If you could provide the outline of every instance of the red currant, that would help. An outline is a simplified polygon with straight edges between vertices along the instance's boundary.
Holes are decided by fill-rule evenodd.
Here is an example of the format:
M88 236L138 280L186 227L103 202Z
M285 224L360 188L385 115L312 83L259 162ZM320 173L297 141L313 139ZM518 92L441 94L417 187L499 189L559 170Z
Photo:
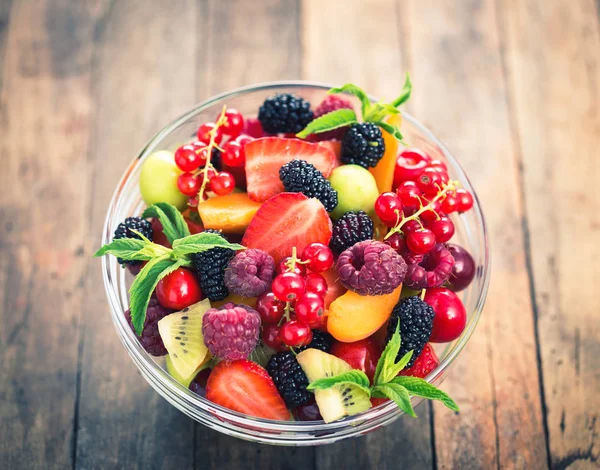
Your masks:
M262 330L261 337L264 344L276 351L284 351L289 348L283 343L279 337L280 327L276 324L267 324L262 326Z
M405 181L415 181L421 171L427 167L430 157L421 150L414 148L406 148L397 157L394 175L394 187L398 186Z
M285 308L285 303L277 299L272 292L267 292L258 297L255 308L259 314L263 323L266 324L278 323L283 316Z
M225 111L225 122L222 126L223 134L228 136L232 138L235 138L240 135L243 129L244 125L244 120L243 116L240 112L235 109L230 108Z
M289 267L288 269L287 263L291 260L291 257L287 257L282 260L281 260L276 269L277 273L281 273L288 272ZM293 271L289 271L300 275L303 276L305 275L306 271L305 265L299 264L301 263L296 263Z
M407 235L412 232L413 232L422 228L422 227L421 223L417 220L412 219L414 220L410 220L402 225L402 229L403 233Z
M189 306L198 302L202 299L202 292L196 277L191 270L179 268L166 276L160 280L156 287L156 293L159 303L164 307L179 311Z
M192 197L196 195L200 189L201 186L199 178L191 173L183 173L178 177L177 184L178 188L181 193L187 196Z
M406 245L405 238L396 232L389 236L384 242L390 246L399 253L402 253L405 249ZM405 226L403 226L404 231ZM411 222L413 221L409 221L409 223Z
M301 259L308 262L306 265L308 269L314 272L322 272L326 271L332 267L334 262L334 257L330 248L322 243L310 243L303 251Z
M202 147L197 147L196 153L197 151L200 160L200 164L199 167L201 167L205 166L208 160L209 153L208 152L208 147L202 143Z
M457 209L460 213L468 211L472 208L474 202L473 197L470 192L461 188L456 190L456 195L458 199L458 204Z
M422 194L421 190L419 189L414 181L404 181L397 188L396 192L400 200L403 207L419 207L420 203L420 197Z
M429 162L427 166L431 168L435 168L439 169L439 170L447 173L448 172L448 168L445 162L442 162L444 161L438 159L434 159Z
M305 287L304 279L298 273L286 272L276 276L273 281L272 286L272 291L279 300L286 301L294 301L304 293Z
M435 237L437 243L443 243L447 242L451 239L455 232L455 227L452 221L446 216L443 216L438 219L430 223L428 227L433 233Z
M235 179L230 173L223 171L213 177L210 181L210 190L218 195L225 195L229 194L234 190L235 186Z
M377 215L385 225L392 227L396 225L402 214L402 204L398 195L392 192L386 192L379 195L375 202L374 208Z
M243 145L237 141L229 141L223 146L223 150L222 159L224 164L231 167L243 167L245 164L245 153Z
M243 134L239 136L235 139L235 140L243 146L246 144L255 140L254 138L248 135Z
M321 322L321 318L324 314L324 301L322 297L315 293L311 292L305 292L296 303L294 308L296 316L298 320L307 324L311 327L319 326Z
M210 132L216 128L216 124L212 123L204 123L199 126L197 133L197 139L202 142L208 145L210 143L211 137ZM218 146L220 144L223 138L223 131L222 127L218 127L215 133L215 142Z
M421 213L420 218L425 222L432 222L438 218L441 211L441 204L439 200L431 201L425 199L424 203L430 206L430 208Z
M458 199L454 191L449 191L444 198L441 203L441 209L444 213L449 214L457 211L459 203Z
M417 186L424 194L432 196L436 195L440 189L442 184L442 177L439 171L433 168L425 168L419 175L416 181Z
M185 172L191 172L198 168L201 164L201 157L198 155L196 146L192 144L188 144L178 148L175 152L174 157L175 162L179 169Z
M416 254L425 254L429 252L435 246L436 242L435 236L432 231L426 228L422 228L410 233L407 235L406 244L410 251Z
M201 171L199 175L198 175L200 183L201 186L204 182L205 175L209 182L215 177L216 173L214 169L210 168L209 169Z
M284 324L279 331L279 339L286 345L292 347L297 347L309 344L312 340L312 332L310 328L306 323L297 320L293 320Z
M326 296L328 288L328 284L326 279L320 274L311 272L306 275L305 280L305 288L306 292L314 293L323 298Z

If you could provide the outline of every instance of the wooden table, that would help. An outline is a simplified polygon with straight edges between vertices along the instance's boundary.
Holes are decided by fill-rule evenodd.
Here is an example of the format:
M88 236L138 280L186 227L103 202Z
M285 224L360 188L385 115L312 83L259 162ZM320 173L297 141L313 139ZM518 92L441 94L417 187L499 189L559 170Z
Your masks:
M355 0L207 0L133 1L1 0L0 13L0 467L8 469L191 468L397 469L446 468L590 469L600 467L600 332L599 311L600 215L598 150L600 146L600 46L599 5L593 0ZM98 261L93 259L109 198L126 165L150 136L179 113L213 94L245 84L286 78L358 83L374 94L391 99L400 88L405 70L411 72L416 88L407 109L432 129L460 157L485 207L492 242L493 274L487 304L478 329L444 385L463 408L456 416L437 404L418 407L419 419L405 418L365 437L325 447L296 449L261 446L229 438L194 423L157 395L141 378L112 329Z

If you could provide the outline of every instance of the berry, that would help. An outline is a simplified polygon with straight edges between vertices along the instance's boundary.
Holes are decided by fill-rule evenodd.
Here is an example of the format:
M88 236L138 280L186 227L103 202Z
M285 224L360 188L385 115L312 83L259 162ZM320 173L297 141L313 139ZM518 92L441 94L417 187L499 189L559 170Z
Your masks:
M407 235L406 243L408 248L415 254L425 254L429 252L435 246L436 242L435 236L432 231L426 228L420 228L410 232Z
M314 118L316 118L339 109L353 109L352 103L345 97L338 95L327 95L315 110L314 113ZM342 140L349 127L345 126L333 130L311 135L309 138L313 138L318 141L324 141L333 139Z
M297 347L306 345L310 343L312 339L312 332L310 328L306 323L296 320L292 320L283 324L279 332L279 339L286 345L292 347Z
M307 378L296 358L294 352L279 352L271 357L266 367L267 371L272 378L278 391L283 398L288 408L292 409L302 405L308 404L312 399L312 393L306 389L309 383Z
M274 260L269 254L261 250L253 249L248 249L237 253L229 263L228 267L225 271L224 280L226 287L233 293L245 297L257 297L267 291L271 284L274 273Z
M429 206L422 214L421 212L420 218L424 223L428 223L432 222L436 220L440 217L441 208L441 204L440 199L430 200L426 197L423 198L423 203Z
M385 150L385 146L381 131L379 127L372 123L362 123L352 125L345 135L342 142L341 161L346 164L356 164L366 168L375 167L383 156Z
M454 340L460 336L466 325L467 316L465 308L460 299L455 293L445 288L439 287L426 290L424 301L431 306L435 312L435 318L433 324L430 341L433 342L449 342Z
M245 164L245 153L244 146L238 141L228 141L223 147L222 161L226 165L232 167L243 167Z
M245 118L243 133L255 139L265 137L266 134L262 127L262 125L257 118L250 118L246 119Z
M308 404L299 406L292 410L295 419L299 421L319 421L324 419L321 415L317 404L311 400Z
M472 207L474 202L473 197L467 190L461 188L456 190L456 196L458 200L457 211L461 213L470 210Z
M269 347L276 351L283 351L289 349L281 340L279 337L280 327L276 324L265 324L262 329L261 338L264 344Z
M419 149L415 148L405 148L397 157L393 183L394 187L398 187L404 182L408 181L415 182L421 171L427 167L430 160L429 156Z
M336 269L343 285L361 295L380 295L392 293L403 281L406 271L406 264L402 257L393 249L385 243L373 240L366 240L358 243L341 253L336 263Z
M425 345L429 340L431 335L434 322L435 313L433 308L418 297L412 296L400 300L400 302L393 308L387 332L386 344L394 334L399 322L400 335L402 340L400 349L397 356L398 361L407 353L412 350L413 354L406 367L411 367L421 353Z
M444 243L450 240L453 236L455 232L455 227L452 221L446 216L443 216L438 219L430 223L428 227L433 233L437 242L440 243Z
M445 172L446 173L448 172L448 168L445 162L442 161L438 159L434 159L436 160L430 160L428 164L428 167L436 169L441 172Z
M441 209L444 213L448 214L458 211L459 201L454 191L449 191L444 198L441 203Z
M210 168L206 170L203 169L198 176L200 186L204 183L204 182L205 177L208 181L207 184L209 184L212 179L216 176L216 173L214 169Z
M208 379L206 389L206 398L216 404L247 415L260 418L285 421L289 419L289 414L284 401L279 394L275 385L266 370L257 364L247 360L237 360L232 362L222 361L213 369Z
M297 351L303 351L303 350L311 348L320 350L324 352L329 352L331 348L334 341L333 337L329 334L322 331L316 330L312 330L312 339L310 343L306 346L299 347Z
M422 192L417 186L415 182L411 181L404 181L397 187L396 193L400 200L403 207L417 208L420 204Z
M151 222L148 221L140 217L129 217L117 226L112 239L120 239L125 238L140 239L142 238L131 230L134 230L140 233L151 241L152 241L154 233ZM139 261L133 260L125 260L117 257L118 262L122 265L127 265L128 267L135 268L142 265Z
M324 299L327 293L328 287L327 281L321 274L310 272L305 277L305 291L308 293L313 293Z
M235 256L235 251L227 248L217 247L203 252L193 254L191 256L194 267L198 275L198 279L203 292L210 301L224 300L230 293L224 283L225 270L229 262ZM210 232L220 234L220 232L210 230Z
M394 227L401 218L402 210L402 204L397 194L392 192L385 192L380 195L375 202L375 207L374 205L375 212L382 222L389 227Z
M382 351L372 337L350 343L345 343L336 341L331 348L331 354L345 361L354 369L362 370L368 377L372 384L378 361L381 355Z
M406 260L408 265L407 272L404 285L410 288L418 289L438 287L444 284L450 276L455 262L450 252L444 245L440 243L435 246L430 252L421 259L416 259Z
M211 308L204 315L202 321L202 330L204 342L213 356L226 360L245 359L256 346L258 341L260 325L260 315L250 307L237 305L230 302L219 308Z
M150 300L146 312L146 316L141 336L137 335L133 326L131 318L130 310L125 311L125 317L131 329L139 340L145 351L154 356L163 356L168 354L158 330L158 322L173 311L160 305L157 299L153 297Z
M301 131L309 122L313 120L313 113L310 109L310 103L307 101L293 94L278 94L272 97L267 98L259 109L258 118L262 126L265 131L272 134L283 133L290 133L295 134Z
M406 249L406 245L405 238L401 235L396 232L383 241L387 244L400 254L402 254Z
M211 191L220 196L230 194L234 190L235 186L235 180L233 176L228 172L222 171L211 179L209 185Z
M330 247L334 253L338 254L361 241L372 239L374 234L374 224L370 217L363 211L348 211L334 224L332 236L330 243Z
M223 134L232 138L236 138L241 134L244 127L244 120L243 116L240 112L232 108L225 111L225 122L222 126Z
M187 144L180 147L175 151L174 158L176 164L182 171L187 172L191 172L195 170L201 166L202 162L202 158L197 151L201 149L193 144Z
M306 274L306 270L305 265L299 263L295 263L294 269L292 270L288 267L288 263L292 258L288 256L280 261L279 265L277 267L277 273L292 272L303 276Z
M204 123L199 126L197 133L197 140L207 145L210 143L211 137L210 133L216 128L216 124L212 123ZM215 144L219 145L223 138L223 126L217 128L215 132L215 138L214 140Z
M214 147L212 148L210 161L214 168L218 171L222 170L222 158L221 153L222 153L218 148ZM203 154L202 150L200 153ZM206 154L207 156L207 152L206 150Z
M336 160L335 154L329 149L321 145L300 140L276 137L270 137L255 140L246 144L244 148L246 159L245 167L247 180L247 190L251 199L259 202L263 202L275 195L284 191L284 186L279 177L281 168L287 163L296 159L303 160L311 164L326 178L330 176Z
M422 352L416 359L411 367L403 369L400 373L400 375L417 377L425 379L439 364L439 360L433 348L429 342L423 348Z
M187 196L192 197L197 195L201 187L200 179L196 176L191 173L184 173L179 176L177 183L178 188L181 193Z
M338 201L337 192L331 187L331 183L324 177L322 173L311 164L303 160L292 160L281 167L279 171L279 176L286 192L299 192L304 194L309 197L313 197L319 200L329 213L337 206Z
M289 302L295 301L298 298L304 293L305 289L304 281L301 275L290 272L286 272L276 276L271 286L272 290L276 297L282 301Z
M303 262L307 262L306 267L313 272L318 273L329 270L333 265L334 261L334 257L332 252L329 247L321 243L316 242L310 244L304 248L301 258Z
M442 176L436 169L432 168L425 168L419 175L416 181L417 186L425 195L435 196L441 188L442 184Z
M207 368L200 371L192 381L188 388L193 392L200 396L205 397L206 393L206 387L208 379L212 370Z
M452 271L448 280L449 288L455 292L465 289L472 281L476 272L476 267L474 259L466 249L460 246L452 244L447 244L448 249L455 261Z
M278 299L276 297L272 292L266 292L258 297L255 307L261 318L263 324L277 324L283 316L285 308L285 303Z
M315 293L309 292L305 292L296 302L294 308L297 319L302 322L313 328L320 325L322 321L322 317L324 314L324 298Z

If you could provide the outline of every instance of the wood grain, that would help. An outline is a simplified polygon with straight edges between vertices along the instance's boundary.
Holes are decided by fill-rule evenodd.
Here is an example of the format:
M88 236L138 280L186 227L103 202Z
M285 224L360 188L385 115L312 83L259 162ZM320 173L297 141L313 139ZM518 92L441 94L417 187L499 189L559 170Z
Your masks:
M506 57L512 104L515 111L512 121L519 144L522 183L526 202L526 226L529 231L528 245L536 306L552 468L597 469L600 465L599 431L600 427L600 330L597 287L600 282L600 246L600 199L597 193L600 171L598 163L598 148L600 144L600 34L597 5L591 0L549 2L530 0L527 1L499 1L502 24L506 38Z
M449 2L411 1L407 10L411 48L411 66L415 85L414 102L416 118L422 118L461 161L475 186L484 208L490 232L493 270L488 298L480 324L468 347L443 386L461 404L462 413L454 415L435 404L434 411L438 468L545 468L547 461L536 357L533 315L523 246L524 234L521 225L523 211L517 172L517 153L511 138L507 92L504 81L494 1Z

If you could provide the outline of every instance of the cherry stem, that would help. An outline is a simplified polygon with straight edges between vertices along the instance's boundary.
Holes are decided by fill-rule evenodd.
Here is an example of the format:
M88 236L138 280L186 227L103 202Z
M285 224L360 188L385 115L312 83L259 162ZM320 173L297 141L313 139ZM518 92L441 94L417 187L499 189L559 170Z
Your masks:
M204 175L202 185L198 194L199 203L204 200L204 193L206 189L208 182L208 172L211 168L215 173L216 176L218 173L214 167L211 162L213 148L220 149L215 141L219 128L226 123L226 119L225 115L227 107L224 105L221 113L215 124L215 127L208 132L210 139L207 150L207 160L202 172Z
M285 306L283 319L284 318L286 322L290 321L291 303L292 302L287 301Z

